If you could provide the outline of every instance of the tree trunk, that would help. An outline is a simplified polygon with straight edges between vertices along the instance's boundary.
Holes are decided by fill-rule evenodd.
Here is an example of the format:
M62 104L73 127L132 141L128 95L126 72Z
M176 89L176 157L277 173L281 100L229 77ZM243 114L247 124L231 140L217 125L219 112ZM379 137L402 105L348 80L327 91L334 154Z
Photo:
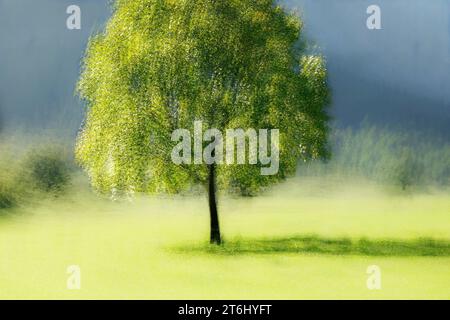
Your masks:
M221 245L221 238L219 221L218 214L217 203L216 188L217 190L216 183L216 169L215 164L208 165L209 172L208 175L208 195L210 214L210 243L212 244Z

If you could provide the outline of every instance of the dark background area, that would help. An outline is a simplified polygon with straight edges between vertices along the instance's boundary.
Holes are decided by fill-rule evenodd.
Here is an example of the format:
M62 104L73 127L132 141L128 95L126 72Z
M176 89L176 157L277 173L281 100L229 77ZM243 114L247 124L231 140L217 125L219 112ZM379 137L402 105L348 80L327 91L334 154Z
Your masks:
M425 131L449 139L450 133L450 0L380 0L376 1L356 0L283 0L283 5L299 11L305 23L305 33L325 56L327 60L333 97L331 112L336 122L341 126L358 126L364 119L375 124ZM70 136L75 135L83 117L83 103L75 96L75 85L79 74L80 64L89 36L104 25L110 14L109 0L0 0L0 130L22 130L35 131L52 128ZM80 5L82 13L82 30L68 30L66 26L66 8L72 4ZM372 4L380 5L382 12L382 30L368 30L366 26L367 7Z

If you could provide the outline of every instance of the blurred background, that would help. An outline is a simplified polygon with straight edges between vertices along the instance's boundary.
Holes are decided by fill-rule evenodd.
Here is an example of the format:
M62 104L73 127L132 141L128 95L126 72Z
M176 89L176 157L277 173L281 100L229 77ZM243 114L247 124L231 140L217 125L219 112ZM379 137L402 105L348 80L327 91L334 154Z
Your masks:
M343 126L356 126L366 118L372 123L432 132L448 139L450 134L450 2L446 0L380 0L374 1L334 0L285 0L280 3L299 12L304 20L306 34L326 57L328 62L330 84L333 92L332 113L336 122ZM21 127L31 130L45 128L59 129L70 135L75 135L83 115L83 105L74 94L74 89L79 73L80 61L91 33L102 28L110 15L109 0L20 0L0 0L0 108L1 126L3 130ZM72 4L80 5L82 13L82 30L67 30L66 25L66 8ZM380 5L382 15L382 30L368 30L366 26L366 8L372 4Z
M428 171L428 179L448 183L450 175L449 163L450 115L450 2L446 0L359 0L282 0L282 5L299 13L305 24L305 34L310 43L310 50L324 54L327 60L332 98L330 113L333 118L330 142L333 152L334 171L342 171L346 168L377 178L388 175L387 171L396 171L398 167L407 166L409 171ZM73 142L84 116L84 106L74 92L79 73L81 60L90 34L102 29L111 13L109 0L20 0L0 0L0 131L3 137L20 132L36 137L45 135ZM82 18L81 30L67 30L66 25L66 8L73 4L80 6ZM369 30L366 26L367 6L377 4L381 9L381 30Z

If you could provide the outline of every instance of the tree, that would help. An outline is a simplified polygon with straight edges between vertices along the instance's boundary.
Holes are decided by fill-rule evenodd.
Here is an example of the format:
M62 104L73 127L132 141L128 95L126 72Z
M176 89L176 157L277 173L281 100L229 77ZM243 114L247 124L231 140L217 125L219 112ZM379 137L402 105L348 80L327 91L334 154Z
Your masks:
M423 177L424 173L424 165L420 162L419 157L411 148L407 147L403 147L396 161L397 162L394 168L394 175L395 179L400 185L403 191L410 187L415 185L419 185Z
M321 158L327 155L327 106L329 98L324 60L320 55L306 54L304 43L300 38L302 24L298 17L287 13L272 0L117 0L113 5L113 14L104 31L91 37L85 56L77 91L87 104L86 121L77 141L76 154L79 162L89 175L93 186L104 193L113 190L149 193L178 193L195 185L204 185L208 191L211 223L211 243L221 244L217 202L217 189L253 196L270 185L295 174L299 159ZM191 130L198 119L207 127L223 131L232 128L280 129L278 149L280 157L278 175L264 176L260 174L261 163L255 164L218 165L214 163L190 165L173 163L170 156L174 146L171 136L175 129L183 128Z

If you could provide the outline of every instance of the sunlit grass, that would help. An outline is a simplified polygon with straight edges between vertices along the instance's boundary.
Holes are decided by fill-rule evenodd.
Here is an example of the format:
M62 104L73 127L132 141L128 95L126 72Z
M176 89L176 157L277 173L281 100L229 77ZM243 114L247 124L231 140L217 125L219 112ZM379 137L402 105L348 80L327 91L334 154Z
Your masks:
M314 298L450 298L450 284L448 245L450 238L450 196L445 192L415 195L392 194L387 190L355 184L348 188L316 180L292 181L276 189L273 193L250 199L233 199L222 196L220 210L225 243L223 248L205 250L208 237L208 215L206 199L197 197L155 198L138 199L133 202L113 203L85 192L71 192L65 199L47 200L37 205L22 208L11 217L0 220L0 298L131 298L190 299L241 298L245 299ZM382 290L372 291L366 287L368 265L379 265L382 271ZM66 269L70 265L80 265L82 274L82 290L68 290Z

